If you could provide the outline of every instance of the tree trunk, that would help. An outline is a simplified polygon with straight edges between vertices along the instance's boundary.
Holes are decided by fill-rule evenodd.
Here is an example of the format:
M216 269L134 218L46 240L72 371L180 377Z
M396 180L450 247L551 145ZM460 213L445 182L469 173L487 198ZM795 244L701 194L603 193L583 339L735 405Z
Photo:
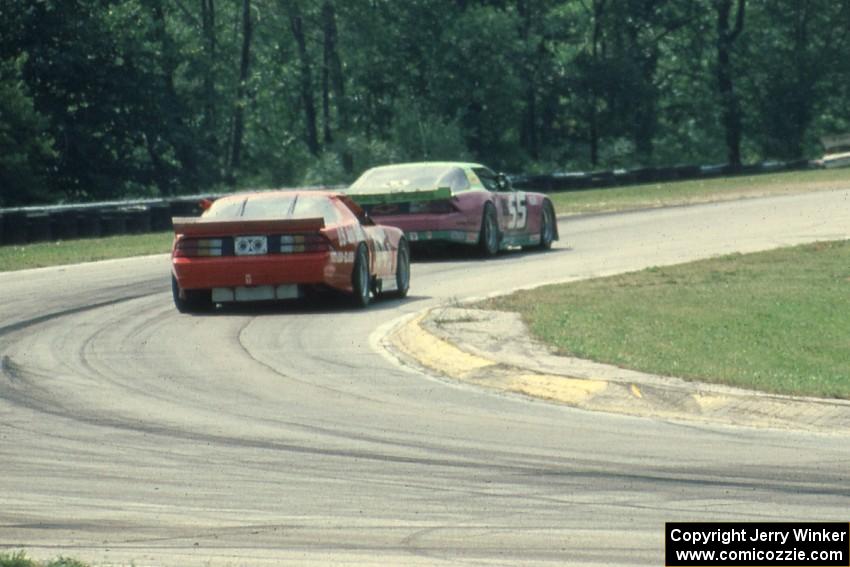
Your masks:
M247 103L247 84L250 68L250 54L253 32L253 27L251 17L251 0L243 0L242 11L243 37L240 62L239 82L237 89L236 105L234 109L233 128L231 150L228 172L228 179L229 183L235 183L235 171L241 166L242 150L244 131L244 114Z
M202 20L202 41L204 53L203 100L203 111L201 123L205 148L210 154L217 156L218 145L216 136L217 118L215 99L215 75L214 70L217 46L215 30L215 5L214 0L200 0Z
M804 142L805 134L812 120L812 107L817 98L813 95L812 86L821 81L818 75L818 62L812 61L807 56L807 51L810 47L809 26L812 13L810 2L798 2L799 12L796 16L794 39L794 59L793 66L795 74L793 105L791 112L792 135L788 141L789 156L793 159L802 158L804 151Z
M654 141L658 127L658 95L653 83L657 68L657 62L656 58L649 58L643 68L643 77L646 82L644 86L645 90L639 98L634 118L633 133L637 157L643 164L648 165L652 163L654 151Z
M598 73L594 72L594 76L591 83L591 98L589 108L589 114L588 118L589 126L590 160L593 167L598 166L599 156L599 140L600 136L599 129L598 107L600 98L599 87L596 76ZM593 19L593 27L591 52L594 69L597 67L599 60L599 54L600 44L602 40L602 20L606 6L606 0L594 0L592 17Z
M306 137L307 146L312 154L318 156L320 152L320 147L318 139L317 120L315 105L313 97L312 68L307 50L302 17L297 2L292 2L289 6L289 10L291 30L297 45L300 68L300 86L302 102L305 117Z
M520 74L527 86L525 94L525 106L520 127L520 142L532 159L539 159L539 150L537 124L537 91L535 83L535 59L542 57L544 49L542 42L537 47L536 52L533 57L527 55L522 57L520 64ZM521 18L520 37L523 44L527 47L530 40L533 23L533 9L530 0L520 0L517 4L518 12Z
M327 29L325 28L323 50L322 83L322 103L323 125L323 139L325 146L330 146L333 141L331 126L330 97L330 67Z
M715 6L717 14L717 71L718 88L721 106L722 120L725 131L728 165L735 169L742 167L740 150L742 134L741 111L734 85L731 57L735 41L743 28L746 0L737 0L737 12L735 24L731 26L729 20L734 0L715 0Z
M639 19L636 24L631 24L627 26L628 49L631 59L639 70L640 81L633 96L634 105L631 111L632 121L632 135L638 160L645 165L651 164L654 152L654 140L658 126L658 95L655 85L655 77L657 73L659 53L657 44L650 46L641 45L639 37L640 30L638 26L642 23Z
M325 64L325 72L330 84L336 106L338 122L337 128L344 135L348 133L350 126L350 116L347 99L345 94L344 79L341 62L337 46L337 32L335 8L332 0L324 0L322 11ZM346 173L351 173L353 169L353 158L349 149L343 148L342 157L343 167ZM325 87L326 91L328 87L326 83Z
M181 165L183 178L191 183L195 183L198 169L198 161L195 147L186 141L185 136L178 135L186 129L184 118L186 113L175 85L174 79L179 63L179 54L172 38L168 35L165 13L162 0L151 0L149 4L155 25L155 36L162 54L160 59L163 73L165 105L160 108L163 130L156 135L151 135L148 145L149 154L156 151L155 144L156 138L164 139L172 146ZM172 194L176 188L173 179L173 174L167 177L158 179L157 184L165 194ZM161 167L154 163L156 171L162 171Z

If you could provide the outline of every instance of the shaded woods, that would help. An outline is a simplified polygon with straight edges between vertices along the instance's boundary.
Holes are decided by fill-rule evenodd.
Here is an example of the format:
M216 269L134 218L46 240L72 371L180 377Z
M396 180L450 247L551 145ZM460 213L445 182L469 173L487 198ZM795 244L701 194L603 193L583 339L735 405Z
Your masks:
M227 186L344 183L368 166L389 161L468 158L518 172L704 163L738 163L769 159L793 159L819 155L819 137L850 131L850 3L819 0L131 0L0 0L0 206L63 200L82 200L175 194Z

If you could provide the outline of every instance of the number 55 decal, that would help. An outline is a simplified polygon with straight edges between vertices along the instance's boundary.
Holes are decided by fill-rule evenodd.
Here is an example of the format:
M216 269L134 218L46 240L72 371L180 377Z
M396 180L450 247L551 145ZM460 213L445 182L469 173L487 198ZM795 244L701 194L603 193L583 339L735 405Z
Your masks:
M526 193L519 191L512 194L509 198L508 205L508 209L510 216L508 223L508 230L525 229L527 221L527 212Z

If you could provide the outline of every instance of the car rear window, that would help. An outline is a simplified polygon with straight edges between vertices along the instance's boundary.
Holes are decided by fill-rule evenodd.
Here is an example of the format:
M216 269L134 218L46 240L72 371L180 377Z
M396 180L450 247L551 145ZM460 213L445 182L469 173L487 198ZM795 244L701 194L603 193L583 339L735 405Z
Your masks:
M217 201L203 215L208 218L229 219L239 218L253 220L323 218L326 225L335 223L339 221L339 212L326 195L308 195L303 194L278 196L268 196L264 195L250 196L240 199L229 199Z

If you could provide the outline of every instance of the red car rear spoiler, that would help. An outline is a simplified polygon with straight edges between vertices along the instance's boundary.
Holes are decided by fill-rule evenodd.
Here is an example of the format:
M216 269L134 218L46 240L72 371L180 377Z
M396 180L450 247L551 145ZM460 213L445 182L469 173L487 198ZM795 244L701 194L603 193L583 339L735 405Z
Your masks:
M278 234L310 232L316 232L325 227L324 218L255 220L233 219L226 220L198 217L176 217L172 219L175 234L200 237L247 235Z

